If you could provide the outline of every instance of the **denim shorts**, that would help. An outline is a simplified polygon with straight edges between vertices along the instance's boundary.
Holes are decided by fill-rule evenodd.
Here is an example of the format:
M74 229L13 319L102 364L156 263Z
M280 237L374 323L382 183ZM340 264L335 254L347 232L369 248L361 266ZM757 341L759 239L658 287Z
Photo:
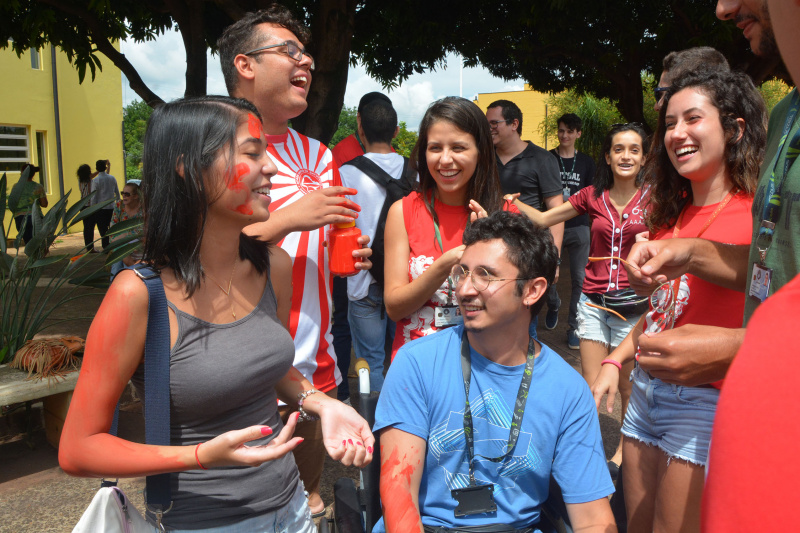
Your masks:
M633 387L624 422L621 430L622 434L648 444L657 446L671 458L683 459L694 464L703 466L707 464L710 441L719 393L719 389L708 387L685 387L665 383L658 379L649 377L647 373L637 366L632 374Z
M576 333L580 339L595 341L603 344L607 347L616 347L623 341L637 321L638 317L629 318L627 322L616 315L607 311L586 305L588 303L593 303L585 294L581 293L578 308L578 326Z
M272 512L243 520L234 524L220 527L203 529L181 530L168 529L167 531L179 533L286 533L315 533L316 531L307 502L307 495L302 482L298 481L297 488L291 500L284 507ZM154 528L154 533L162 530Z

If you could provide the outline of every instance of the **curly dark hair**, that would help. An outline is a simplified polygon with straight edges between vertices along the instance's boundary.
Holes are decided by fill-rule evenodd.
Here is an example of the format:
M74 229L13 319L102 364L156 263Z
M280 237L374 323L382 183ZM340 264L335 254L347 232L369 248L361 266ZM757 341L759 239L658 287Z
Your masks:
M666 94L664 104L660 112L651 155L645 165L644 185L649 191L645 221L651 232L673 226L684 207L693 200L691 182L676 171L664 146L665 120L668 104L672 96L683 89L695 88L707 96L719 112L722 128L725 134L725 165L734 189L752 195L755 189L766 144L767 111L763 99L750 78L741 72L706 71L689 73L675 79ZM745 121L743 131L737 121L740 117Z
M287 8L274 2L265 9L246 13L242 18L225 28L217 43L222 70L228 93L233 95L238 85L238 76L234 62L234 58L238 55L257 48L267 41L270 35L255 29L258 25L266 23L275 25L289 30L300 40L300 44L306 46L310 39L310 32ZM259 55L254 55L255 61L260 63L261 59Z
M438 224L438 217L434 208L434 194L436 183L428 168L427 157L428 131L436 122L443 121L448 122L460 130L470 134L475 140L478 152L478 160L475 172L467 184L464 207L468 209L469 199L474 199L489 213L500 210L503 204L501 187L495 157L495 152L487 119L477 106L469 100L458 97L446 97L431 104L420 123L418 140L413 150L411 158L416 164L419 175L420 188L427 208Z
M80 183L87 183L91 181L91 174L92 172L91 167L87 164L82 164L77 168L76 174L78 178Z
M262 118L255 106L246 100L220 96L206 96L178 100L158 106L150 117L144 139L141 190L144 201L144 243L143 260L158 268L170 267L177 279L185 284L189 297L199 287L204 277L199 257L199 248L204 232L209 206L222 194L218 182L222 178L209 171L221 157L225 160L229 168L233 166L236 143L236 131L240 123L248 120L248 113ZM239 245L239 257L250 261L260 275L269 271L269 244L241 233ZM182 167L182 176L177 170Z
M521 295L526 282L531 279L542 277L546 279L549 286L553 284L558 258L558 252L554 244L552 236L547 228L536 225L527 217L518 213L503 211L496 211L488 216L477 220L465 229L462 240L467 247L478 242L501 239L507 248L507 258L519 271L519 278L516 282L516 295ZM531 317L537 316L546 299L542 296L531 308Z
M638 123L632 122L623 124L614 124L609 131L604 139L602 147L602 151L598 162L593 184L595 189L594 194L595 198L599 198L605 190L610 190L614 184L614 179L611 167L607 162L605 158L611 151L614 138L617 134L627 131L632 131L636 133L640 136L642 148L643 156L647 156L649 149L649 138L643 126ZM642 177L642 169L636 179L637 186L640 185Z

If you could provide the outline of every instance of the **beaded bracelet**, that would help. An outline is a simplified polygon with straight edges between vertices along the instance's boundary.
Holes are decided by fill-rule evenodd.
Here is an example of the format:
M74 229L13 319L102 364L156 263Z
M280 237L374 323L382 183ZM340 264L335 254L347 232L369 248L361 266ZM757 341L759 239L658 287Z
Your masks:
M197 464L201 469L206 470L208 469L202 465L199 459L199 454L198 456L199 448L202 443L198 443L195 448L195 456Z
M298 407L299 415L297 421L299 422L310 421L314 421L320 418L305 411L303 407L304 402L306 398L312 394L322 392L314 388L304 391L298 395Z
M615 366L621 371L622 369L622 364L619 362L615 360L609 359L605 359L601 362L601 366L607 364L611 364Z

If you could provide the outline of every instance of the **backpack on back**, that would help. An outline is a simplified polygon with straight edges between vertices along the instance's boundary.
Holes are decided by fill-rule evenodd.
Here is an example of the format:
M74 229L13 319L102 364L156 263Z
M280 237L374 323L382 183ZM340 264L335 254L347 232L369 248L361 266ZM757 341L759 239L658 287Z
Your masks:
M416 172L410 168L408 158L404 157L403 170L400 179L395 179L378 165L363 155L355 158L345 163L345 165L353 165L386 191L386 197L379 216L374 239L370 245L372 252L370 259L373 264L372 268L369 272L382 287L384 283L384 267L385 263L384 242L384 235L388 211L392 204L411 193L416 185Z

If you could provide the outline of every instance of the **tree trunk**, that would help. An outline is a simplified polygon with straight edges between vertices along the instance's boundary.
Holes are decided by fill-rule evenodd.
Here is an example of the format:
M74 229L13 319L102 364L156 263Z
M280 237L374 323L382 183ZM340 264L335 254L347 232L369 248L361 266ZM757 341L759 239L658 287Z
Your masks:
M624 118L629 122L639 122L647 132L650 133L650 128L645 121L644 117L643 108L644 103L643 96L643 88L641 76L638 72L625 77L623 83L619 88L619 93L615 99L617 100L617 107Z
M312 75L312 84L307 100L309 105L305 112L291 121L292 127L305 135L328 144L336 131L339 115L344 102L344 96L346 88L352 39L354 33L356 0L321 0L314 15L311 30L315 40L307 47L315 59L316 67Z

